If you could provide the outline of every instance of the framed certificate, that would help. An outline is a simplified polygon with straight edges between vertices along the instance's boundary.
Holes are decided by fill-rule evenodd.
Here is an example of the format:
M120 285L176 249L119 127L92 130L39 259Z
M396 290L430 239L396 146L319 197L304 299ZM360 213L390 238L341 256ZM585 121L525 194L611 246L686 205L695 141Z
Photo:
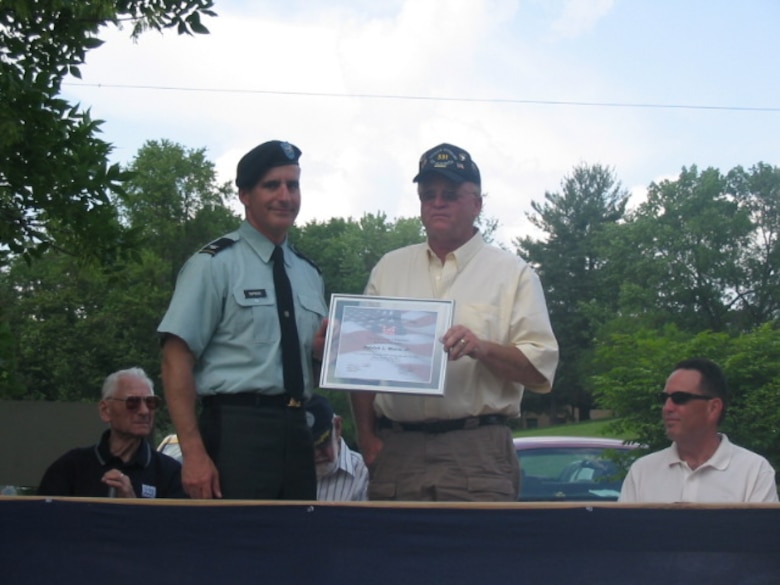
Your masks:
M359 391L390 392L430 395L443 395L447 358L440 340L452 323L454 300L422 299L334 294L331 298L328 327L320 381L321 388Z

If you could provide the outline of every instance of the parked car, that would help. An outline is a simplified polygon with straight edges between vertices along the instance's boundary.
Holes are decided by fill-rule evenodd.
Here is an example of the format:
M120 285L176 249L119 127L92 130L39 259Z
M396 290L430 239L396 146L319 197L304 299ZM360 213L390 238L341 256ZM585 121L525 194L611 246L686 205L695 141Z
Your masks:
M180 462L182 461L182 454L177 435L175 434L169 434L161 441L157 448L158 451L175 459Z
M618 439L582 437L551 436L514 438L514 444L521 467L521 487L518 501L617 501L625 473L617 463L618 457L639 445L627 444Z

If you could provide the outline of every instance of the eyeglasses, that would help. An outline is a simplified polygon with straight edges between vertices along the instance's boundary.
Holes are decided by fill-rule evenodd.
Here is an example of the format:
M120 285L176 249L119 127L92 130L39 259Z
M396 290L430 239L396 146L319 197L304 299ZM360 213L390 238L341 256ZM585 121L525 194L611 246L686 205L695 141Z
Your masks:
M419 194L420 201L425 203L429 203L435 201L438 195L441 195L441 199L446 202L454 202L459 200L461 196L460 194L454 191L445 191L438 193L433 190L425 191Z
M479 192L461 192L461 193L451 190L442 191L441 193L437 193L435 189L431 189L418 194L421 202L428 203L434 202L439 194L442 200L449 203L458 201L461 197L471 195L476 198L480 197Z
M692 400L710 400L716 397L705 395L697 394L681 391L676 391L671 393L663 392L659 393L657 397L661 405L666 403L667 399L671 399L675 405L683 405Z
M131 396L124 398L116 398L110 397L106 400L111 400L124 402L127 410L134 411L140 409L142 399L148 409L152 411L160 407L162 401L160 397L152 395L153 396Z

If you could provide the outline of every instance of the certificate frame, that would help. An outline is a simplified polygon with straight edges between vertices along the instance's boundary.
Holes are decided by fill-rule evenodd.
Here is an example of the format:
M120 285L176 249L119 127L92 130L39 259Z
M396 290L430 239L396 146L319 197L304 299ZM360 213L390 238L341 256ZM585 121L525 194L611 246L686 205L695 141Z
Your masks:
M329 310L329 318L319 385L325 389L398 393L444 396L447 358L441 339L453 322L454 300L336 294L332 294Z

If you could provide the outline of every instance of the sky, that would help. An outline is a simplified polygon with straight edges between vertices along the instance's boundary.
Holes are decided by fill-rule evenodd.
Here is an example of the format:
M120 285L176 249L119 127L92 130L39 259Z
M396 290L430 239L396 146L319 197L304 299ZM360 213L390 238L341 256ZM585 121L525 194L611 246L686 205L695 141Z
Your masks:
M780 2L773 0L316 0L214 0L217 17L203 19L210 35L180 36L173 31L145 33L133 43L129 28L103 30L104 45L88 53L81 79L68 79L62 95L104 121L102 138L113 145L112 161L128 165L145 141L167 139L190 149L205 149L221 181L234 181L237 160L252 147L271 139L288 140L302 149L302 208L297 223L382 212L391 220L420 213L413 179L422 152L444 141L467 149L481 170L486 215L500 221L496 239L507 246L517 237L540 236L527 218L533 200L542 204L546 193L560 192L563 180L579 165L609 166L636 206L651 183L677 177L683 167L718 168L724 173L739 165L748 168L759 162L780 166L780 77L778 73Z

